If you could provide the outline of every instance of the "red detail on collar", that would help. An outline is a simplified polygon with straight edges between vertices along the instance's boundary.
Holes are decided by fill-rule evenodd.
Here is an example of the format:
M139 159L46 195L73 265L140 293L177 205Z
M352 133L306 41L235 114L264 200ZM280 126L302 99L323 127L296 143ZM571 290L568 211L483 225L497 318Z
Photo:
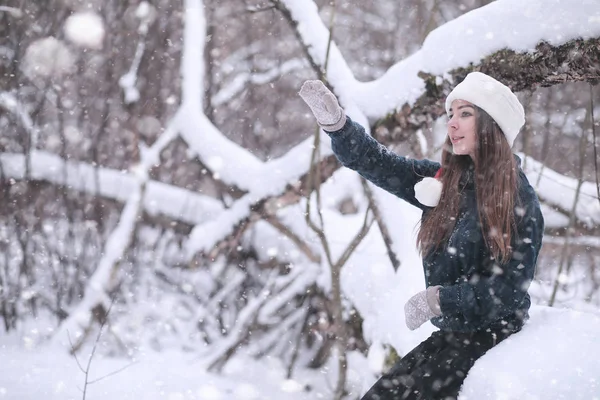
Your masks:
M440 179L442 174L442 168L440 168L436 173L434 177L436 179Z

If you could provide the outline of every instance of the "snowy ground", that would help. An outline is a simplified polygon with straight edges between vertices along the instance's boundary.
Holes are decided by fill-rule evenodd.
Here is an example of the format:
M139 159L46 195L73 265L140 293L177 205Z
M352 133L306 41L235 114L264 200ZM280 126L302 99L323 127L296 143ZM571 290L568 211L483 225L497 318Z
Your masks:
M428 38L422 50L391 68L382 78L362 85L354 78L337 47L333 45L327 78L339 91L340 98L355 120L365 123L368 117L379 118L406 101L411 102L423 93L425 83L416 74L421 70L441 74L455 67L465 65L504 47L520 50L532 49L541 39L557 45L578 37L597 37L600 29L597 1L580 0L575 8L569 1L548 0L501 0L435 30ZM535 307L529 324L521 332L493 349L477 362L465 381L461 400L482 399L513 400L600 399L600 318L597 314ZM103 379L87 387L87 399L206 400L330 399L335 382L333 368L315 371L299 370L292 380L285 379L285 366L273 359L253 360L239 356L230 362L222 375L208 374L194 354L169 352L139 352L134 360L96 356L88 380ZM244 216L254 199L281 192L286 185L304 172L311 153L312 139L308 139L284 157L263 165L249 152L228 142L206 117L197 113L203 107L195 102L201 99L203 62L201 45L205 26L199 2L189 1L188 6L185 41L183 65L183 108L166 133L179 132L190 148L218 174L224 183L234 185L250 192L211 224L199 224L191 234L189 254L212 246ZM395 240L394 249L402 258L403 269L395 275L389 269L382 241L371 232L344 270L342 278L346 292L365 318L364 334L373 343L391 343L403 353L426 337L433 328L429 323L413 333L407 332L399 305L423 286L422 268L409 235L418 218L417 214L391 197L376 193ZM0 336L0 399L29 400L82 399L85 377L65 348L49 346L33 347L19 337ZM330 36L316 10L299 1L286 1L299 23L299 31L308 47L321 54L314 59L322 60ZM381 354L373 344L368 360L352 353L349 375L351 387L358 398L373 382ZM29 57L35 66L40 58L56 57L55 50L60 48L62 57L51 66L61 69L46 72L58 74L73 68L72 58L64 44L54 39L37 43ZM339 239L331 245L335 254L341 253L360 225L362 217L358 215L330 225L329 236ZM542 181L538 189L558 204L572 204L573 191L557 190ZM96 33L83 39L79 36L81 24L75 19L74 34L67 28L67 37L81 45L97 45L103 28L96 23ZM144 157L147 166L153 165L151 156L172 139L166 134ZM578 218L594 221L595 207L578 210ZM469 47L448 39L465 36L470 36ZM0 100L13 109L12 99L4 95ZM125 79L124 89L134 89L132 79ZM101 184L102 189L120 187ZM269 175L270 185L261 183ZM356 219L355 225L347 225L352 218ZM331 213L326 218L342 218ZM172 190L160 192L170 196ZM167 202L171 209L180 209Z
M264 360L260 362L238 359L229 364L225 373L221 376L204 372L198 362L190 354L176 353L151 353L134 360L105 358L96 355L92 364L89 382L98 379L117 371L122 370L87 387L86 399L153 400L178 400L191 399L214 400L237 399L241 400L280 399L300 400L319 398L314 392L305 392L303 383L284 379L284 368L276 361ZM67 400L82 399L85 376L79 369L75 360L64 351L50 348L27 350L20 348L3 346L0 350L0 399L23 400ZM314 373L313 380L318 381L318 373Z
M460 399L535 400L574 399L589 400L600 399L600 315L542 307L533 307L530 321L521 332L498 345L477 362L469 374L462 389ZM221 376L203 371L202 362L189 353L164 352L143 354L133 360L95 356L88 381L105 378L87 387L86 399L209 400L330 399L334 380L330 370L311 371L301 370L290 380L285 378L285 368L278 360L270 359L255 360L239 357L229 363ZM79 369L75 360L62 349L46 346L30 349L11 338L3 337L0 342L0 399L23 400L60 400L82 399L85 376ZM354 354L350 359L349 379L356 398L367 389L374 379L365 360ZM80 362L85 366L86 357L80 355Z

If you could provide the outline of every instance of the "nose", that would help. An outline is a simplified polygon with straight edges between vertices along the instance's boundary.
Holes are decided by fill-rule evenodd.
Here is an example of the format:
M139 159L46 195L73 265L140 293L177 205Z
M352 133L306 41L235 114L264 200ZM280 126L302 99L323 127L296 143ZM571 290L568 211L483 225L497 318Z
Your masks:
M455 129L457 129L457 120L455 116L452 116L454 117L448 119L447 124L447 126L450 130L450 128Z

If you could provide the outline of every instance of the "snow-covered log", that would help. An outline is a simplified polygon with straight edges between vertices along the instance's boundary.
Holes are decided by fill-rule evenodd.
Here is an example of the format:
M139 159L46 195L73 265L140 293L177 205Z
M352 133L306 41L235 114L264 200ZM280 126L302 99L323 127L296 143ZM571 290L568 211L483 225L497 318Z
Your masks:
M480 399L562 399L581 400L594 399L600 397L600 348L598 344L598 333L600 329L600 316L596 314L539 306L534 306L531 311L531 317L522 330L496 346L477 361L467 376L460 393L459 400Z

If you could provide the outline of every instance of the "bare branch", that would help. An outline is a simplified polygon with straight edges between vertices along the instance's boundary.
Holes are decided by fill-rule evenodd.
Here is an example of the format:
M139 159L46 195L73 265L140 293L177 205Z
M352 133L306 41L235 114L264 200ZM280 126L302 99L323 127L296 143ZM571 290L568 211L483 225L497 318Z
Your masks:
M80 370L85 374L85 370L82 366L79 361L76 353L75 348L71 339L69 330L68 332L67 330L68 338L72 351L72 353Z
M597 190L598 200L600 203L600 178L598 164L598 156L597 149L598 145L597 142L595 125L596 125L594 113L594 98L593 87L590 83L590 107L591 121L591 125L593 140L594 167L595 169L596 186Z
M138 363L138 361L135 361L119 369L101 377L94 380L88 382L89 385L96 383L104 379L115 375L134 365Z
M293 232L286 226L275 216L266 216L264 220L270 224L280 232L290 239L298 248L302 253L306 255L309 260L315 263L320 263L321 259L320 255L313 252L306 242Z
M391 236L387 227L384 221L376 201L375 200L371 189L365 179L361 177L361 182L365 193L369 202L369 207L372 211L375 219L376 220L384 242L391 264L396 272L400 266L400 262L396 254L393 249Z
M273 5L269 6L265 6L263 7L255 6L248 6L246 9L247 12L253 13L257 13L264 12L266 11L275 9L275 6Z
M364 238L370 229L376 218L372 218L369 222L369 214L370 208L368 208L365 213L362 227L352 240L342 255L338 260L335 267L340 269L347 261L350 257L353 252Z
M559 267L550 299L548 305L553 306L559 286L563 280L563 270L569 254L570 246L570 240L573 233L573 229L576 218L576 210L580 195L583 182L583 174L587 137L584 127L581 136L579 150L580 151L579 160L580 161L578 175L578 182L575 196L573 202L566 234L564 244L562 249Z

